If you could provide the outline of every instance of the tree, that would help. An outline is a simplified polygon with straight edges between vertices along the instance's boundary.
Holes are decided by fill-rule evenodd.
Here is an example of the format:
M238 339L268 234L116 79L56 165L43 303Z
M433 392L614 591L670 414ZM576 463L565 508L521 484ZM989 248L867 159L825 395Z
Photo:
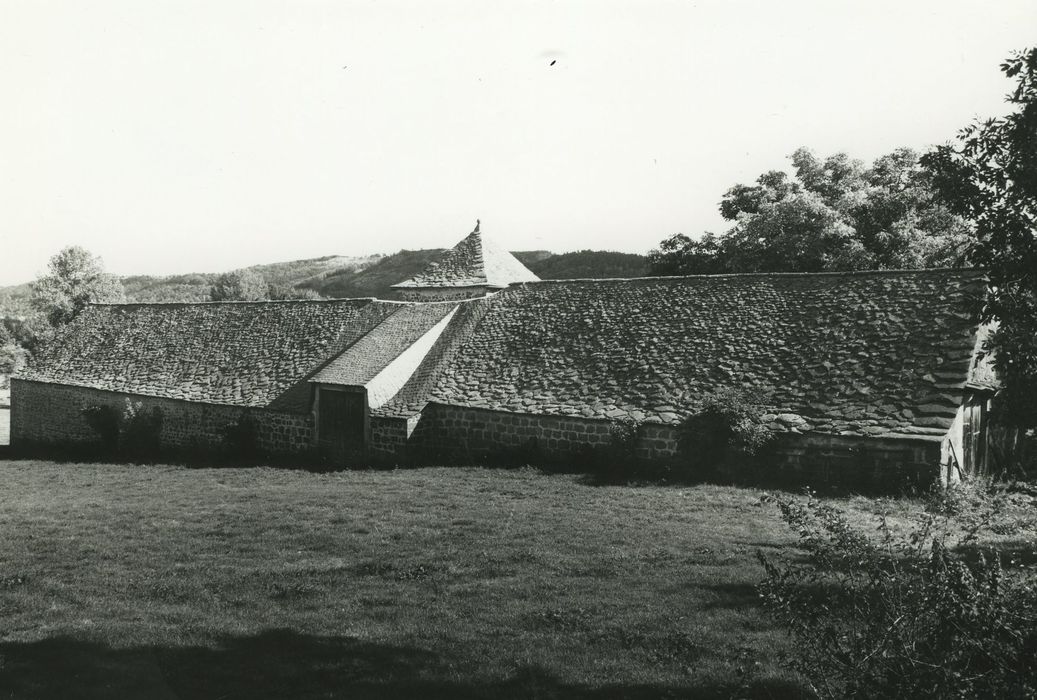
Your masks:
M659 248L649 252L648 259L650 274L657 276L701 274L717 274L725 271L719 260L719 242L714 234L707 232L702 238L696 241L684 234L679 233L661 242Z
M255 301L268 299L269 290L266 282L262 276L254 270L247 269L219 275L214 282L210 291L210 300L215 301Z
M312 300L321 298L320 294L311 288L300 288L285 284L281 284L271 283L268 288L268 298L272 300Z
M71 246L63 249L49 260L49 274L43 275L33 283L31 303L34 310L45 318L51 327L57 327L69 322L89 303L119 302L126 301L122 283L117 277L104 271L102 260L81 247Z
M1002 417L1023 427L1037 427L1037 47L1015 53L1000 66L1003 73L1017 83L1006 99L1016 110L1003 117L974 123L961 130L956 144L941 145L922 159L943 199L955 213L975 221L975 236L969 251L969 262L989 271L989 288L983 308L983 319L998 324L987 343L1003 386L999 399Z
M13 336L4 324L0 323L0 388L6 388L7 375L11 374L15 370L16 364L16 348Z
M957 265L970 232L967 222L936 199L930 173L921 167L917 152L902 148L875 161L870 168L842 153L821 159L804 147L791 154L794 175L774 170L762 174L753 185L738 184L726 191L719 206L722 216L734 225L721 235L706 233L699 241L678 233L649 254L652 274L710 274L724 272L799 271L918 268Z

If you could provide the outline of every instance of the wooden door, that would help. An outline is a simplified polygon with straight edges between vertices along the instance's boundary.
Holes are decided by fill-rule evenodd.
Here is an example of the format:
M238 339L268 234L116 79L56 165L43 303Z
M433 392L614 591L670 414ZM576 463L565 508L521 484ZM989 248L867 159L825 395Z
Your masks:
M963 434L963 444L962 448L964 465L964 471L970 475L981 475L986 473L986 447L987 399L985 395L978 393L973 393L967 397L964 407Z
M321 388L318 406L318 423L319 445L322 456L334 463L343 463L350 454L356 454L364 448L366 428L366 396L363 390L346 391Z

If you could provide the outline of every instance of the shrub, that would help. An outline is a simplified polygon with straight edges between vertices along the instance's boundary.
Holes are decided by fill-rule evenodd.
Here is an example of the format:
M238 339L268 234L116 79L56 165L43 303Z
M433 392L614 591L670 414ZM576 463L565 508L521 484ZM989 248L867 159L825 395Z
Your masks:
M117 450L119 441L119 414L114 408L108 405L90 405L81 409L81 414L89 426L97 436L99 445L105 454L112 454Z
M607 482L622 482L646 476L645 470L635 454L641 437L643 422L628 418L610 420L607 445L592 448L588 456L592 463L590 469Z
M1024 429L998 421L992 421L988 433L989 467L991 474L999 478L1037 481L1037 429Z
M627 418L610 421L608 445L603 455L606 460L620 466L633 464L637 460L636 451L641 437L643 422Z
M743 461L759 454L770 438L770 433L760 420L765 410L759 398L742 389L723 389L704 397L701 410L684 421L681 427L680 451L691 464L704 475L713 472L718 467L736 461Z
M608 441L603 445L584 444L570 454L569 463L578 470L586 473L603 483L625 483L635 479L650 477L644 462L637 457L636 451L641 438L643 422L627 418L610 420L608 424Z
M139 459L151 459L158 455L161 444L160 439L163 421L162 410L156 407L146 410L141 402L134 402L127 398L122 416L121 445L123 453L128 457Z
M1034 697L1037 692L1037 593L1033 573L1024 566L1006 569L998 553L977 547L978 536L992 526L1002 508L1004 494L978 489L969 494L931 501L929 511L912 531L900 536L881 515L877 537L850 523L843 512L808 495L805 500L768 496L763 500L776 504L789 527L796 533L808 559L803 563L778 565L759 555L767 574L759 589L766 606L795 637L793 666L803 674L821 697L912 698Z

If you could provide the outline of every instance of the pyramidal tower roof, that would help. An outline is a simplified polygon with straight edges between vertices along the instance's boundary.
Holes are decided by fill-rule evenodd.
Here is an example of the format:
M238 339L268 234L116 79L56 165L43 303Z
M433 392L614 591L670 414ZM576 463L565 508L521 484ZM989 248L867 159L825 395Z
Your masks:
M540 279L509 252L482 235L478 220L476 226L470 234L457 244L440 261L431 263L420 274L392 286L396 288L448 288L481 286L503 288L514 282L535 281Z

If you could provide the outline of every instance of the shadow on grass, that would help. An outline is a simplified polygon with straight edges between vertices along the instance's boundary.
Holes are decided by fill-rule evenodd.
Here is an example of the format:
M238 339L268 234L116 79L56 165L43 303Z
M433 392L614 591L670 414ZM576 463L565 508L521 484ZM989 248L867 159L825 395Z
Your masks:
M211 647L113 649L104 645L63 637L25 644L9 643L0 645L4 663L0 670L0 697L48 700L117 698L150 700L208 698L216 699L331 698L616 698L808 698L802 689L784 679L762 679L744 686L737 683L676 687L644 685L592 687L570 684L539 668L519 668L504 679L468 680L479 675L479 669L425 650L377 644L349 638L312 636L276 629L253 636L229 638Z
M763 614L759 590L755 584L745 583L726 583L709 585L700 587L710 591L716 595L716 599L702 603L698 609L705 611L721 609L737 610L750 609L759 609L762 618Z
M330 465L314 453L289 454L265 453L240 453L228 450L210 449L177 449L167 448L150 455L129 455L91 443L29 443L16 446L0 446L0 459L25 460L43 460L61 464L78 463L155 465L176 465L192 468L228 468L271 467L320 473L350 469L359 470L388 469L393 467L378 463L359 463L355 466Z

